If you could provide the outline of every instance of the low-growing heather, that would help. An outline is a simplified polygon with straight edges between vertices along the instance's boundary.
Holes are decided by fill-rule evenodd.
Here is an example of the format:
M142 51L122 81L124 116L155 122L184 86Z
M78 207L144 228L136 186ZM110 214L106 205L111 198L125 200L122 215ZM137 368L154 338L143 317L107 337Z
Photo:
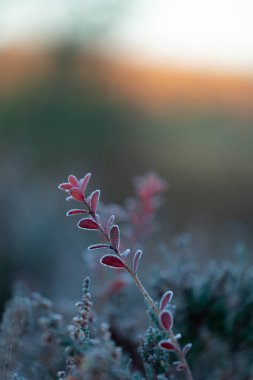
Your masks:
M199 269L198 264L181 255L161 268L153 266L152 275L147 276L147 288L139 279L139 270L145 257L140 248L145 247L145 238L158 228L155 218L162 201L162 196L167 187L167 183L153 172L135 179L135 195L122 207L114 205L106 206L100 202L100 191L96 190L87 195L87 187L91 176L88 172L80 181L72 175L58 187L67 192L67 199L80 205L68 211L67 216L79 216L78 228L97 233L95 243L88 247L87 258L92 279L91 290L89 277L84 278L81 300L75 304L77 314L69 321L69 310L57 311L52 302L39 294L30 292L24 285L17 285L3 315L0 336L1 364L1 380L51 380L55 379L80 380L108 380L112 379L147 380L183 379L192 380L253 380L253 271L241 244L236 262L209 263L203 268ZM137 290L141 293L145 302L136 302ZM104 278L104 272L108 273L109 279ZM137 286L131 289L131 282Z

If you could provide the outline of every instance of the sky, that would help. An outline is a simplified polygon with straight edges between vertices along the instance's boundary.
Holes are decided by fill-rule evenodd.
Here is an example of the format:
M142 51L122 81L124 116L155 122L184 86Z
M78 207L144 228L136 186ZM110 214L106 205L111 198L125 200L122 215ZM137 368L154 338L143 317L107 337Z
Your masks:
M166 62L181 65L253 72L253 0L128 0L128 7L124 1L100 0L0 0L0 22L1 26L0 41L0 49L12 45L18 45L28 42L41 42L49 44L78 34L85 41L90 26L111 22L109 32L103 34L99 48L111 55L118 55L130 54L137 59L153 62ZM111 17L118 1L118 6L115 15L119 12L119 17Z

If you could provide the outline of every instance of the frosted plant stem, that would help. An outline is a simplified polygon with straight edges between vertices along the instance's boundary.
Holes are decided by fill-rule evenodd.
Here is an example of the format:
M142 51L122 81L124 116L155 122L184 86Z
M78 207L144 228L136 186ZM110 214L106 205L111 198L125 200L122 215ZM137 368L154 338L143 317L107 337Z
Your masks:
M132 271L127 265L126 269L130 274L134 280L137 286L143 295L145 299L150 306L153 311L159 319L160 312L153 300L145 288L142 284L137 275L134 273ZM176 339L172 330L171 328L168 332L168 335L175 348L175 351L178 357L183 364L185 368L186 379L189 380L193 380L193 376L192 375L191 370L185 357L181 350L181 349Z
M133 279L136 285L151 308L158 318L159 319L160 312L155 303L151 297L148 292L142 284L137 275L131 269L128 265L118 249L114 249L115 254L119 256L124 263L125 264L125 268L130 275ZM180 362L184 365L185 374L187 380L194 380L189 366L184 354L183 353L171 328L168 332L168 335L171 341L175 348L175 351ZM110 238L104 229L96 215L90 210L91 214L96 222L98 223L99 229L104 236L108 242L110 242Z

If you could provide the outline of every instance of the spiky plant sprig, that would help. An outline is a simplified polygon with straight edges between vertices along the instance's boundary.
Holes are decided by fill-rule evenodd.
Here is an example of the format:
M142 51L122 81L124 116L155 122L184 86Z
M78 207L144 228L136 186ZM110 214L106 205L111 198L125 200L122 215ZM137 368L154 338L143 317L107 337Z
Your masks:
M90 338L90 330L88 326L90 317L92 303L91 300L91 295L89 291L90 281L89 277L86 277L83 282L83 293L81 301L77 302L75 306L76 306L78 310L78 314L73 318L73 324L68 326L68 336L70 340L66 339L65 348L67 356L66 363L66 371L58 371L58 379L65 379L76 371L82 360L86 348L92 345L92 341Z
M159 346L164 349L175 352L178 358L176 365L177 371L184 371L186 376L187 380L194 380L186 358L186 355L192 345L186 345L182 350L178 342L180 334L175 335L173 331L173 316L167 307L173 295L172 291L166 292L163 296L158 307L141 282L138 276L138 265L142 255L142 250L137 250L134 255L131 267L126 260L130 252L129 249L122 251L120 247L120 230L118 225L114 223L115 218L112 214L105 224L98 212L98 207L100 195L100 190L93 191L90 195L86 196L86 189L92 174L88 173L83 178L79 180L73 175L68 176L68 182L60 184L58 187L68 193L68 200L74 200L82 204L84 208L78 209L72 209L67 212L67 216L74 215L86 215L78 223L78 228L91 231L100 231L104 238L105 243L98 243L89 247L89 250L109 249L112 252L103 256L100 260L101 264L112 268L121 269L127 271L133 279L153 313L159 321L161 328L167 333L167 339L160 341Z

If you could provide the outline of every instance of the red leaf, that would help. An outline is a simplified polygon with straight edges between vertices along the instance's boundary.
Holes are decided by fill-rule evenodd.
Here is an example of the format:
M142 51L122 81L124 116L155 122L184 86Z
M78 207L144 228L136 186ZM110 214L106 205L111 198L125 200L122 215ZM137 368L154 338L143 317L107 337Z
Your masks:
M76 187L73 187L69 192L69 193L75 200L79 201L83 201L84 199L84 197L80 189Z
M81 209L71 209L73 210L69 210L66 214L67 216L79 214L89 214L89 212L85 210Z
M88 247L88 250L93 250L105 248L111 248L110 245L106 244L94 244L96 245L92 245Z
M160 347L170 351L174 351L175 350L175 346L169 341L171 340L163 340L159 342L159 345Z
M120 241L120 234L119 227L117 225L113 225L110 230L110 240L112 247L118 250L119 249Z
M88 219L81 219L78 223L78 227L82 229L93 230L97 230L99 229L99 225L94 220L90 219L86 218Z
M87 173L81 181L81 184L80 188L82 192L83 193L84 193L86 189L90 179L91 175L91 173Z
M72 187L73 189L73 185L69 183L63 183L61 184L57 187L61 190L69 191Z
M78 187L79 183L78 185L78 181L77 178L73 175L69 175L68 179L69 183L73 186Z
M120 258L115 255L106 255L102 257L100 261L103 265L108 266L114 268L125 268L125 264L124 263Z
M134 256L133 263L133 267L135 275L137 272L139 261L142 255L142 251L141 250L137 250Z
M94 191L91 195L90 205L93 212L96 213L98 205L100 194L100 190L95 190L97 191Z
M166 292L165 292L161 299L159 307L159 308L162 312L171 300L173 296L173 292L172 291L168 291Z
M168 331L172 328L173 324L173 319L172 314L168 311L163 311L160 315L160 322L163 328Z

